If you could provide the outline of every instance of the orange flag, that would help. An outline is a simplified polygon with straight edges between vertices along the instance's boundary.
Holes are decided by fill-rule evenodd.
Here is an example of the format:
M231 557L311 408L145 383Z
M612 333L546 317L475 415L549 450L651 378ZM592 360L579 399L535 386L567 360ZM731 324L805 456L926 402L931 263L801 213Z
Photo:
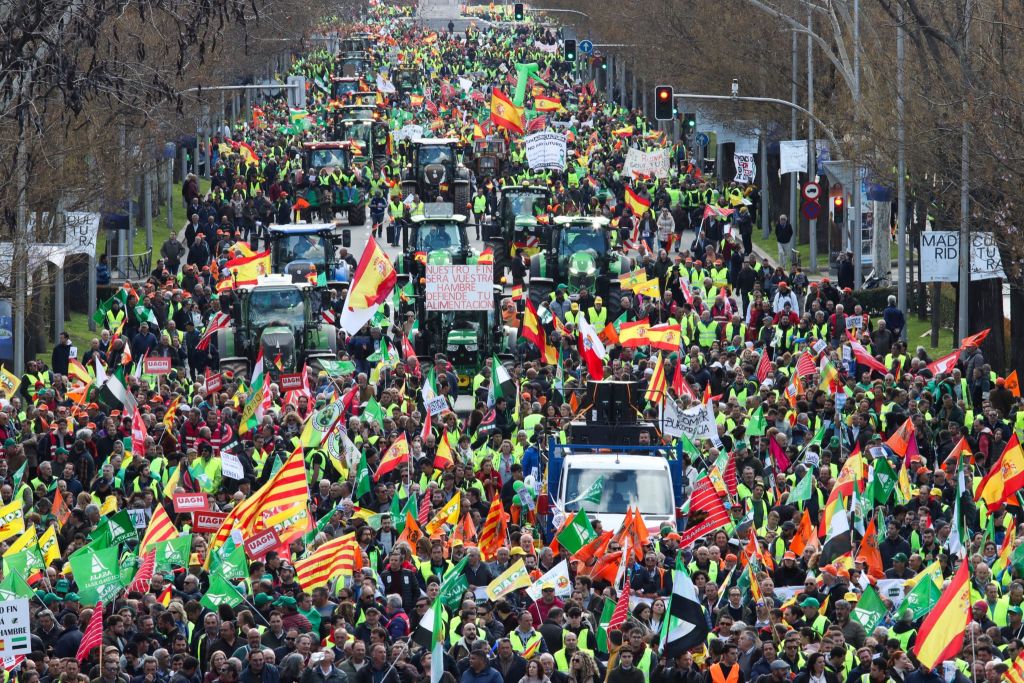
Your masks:
M405 540L411 548L415 548L418 541L424 534L415 517L410 512L406 512L406 524L396 543Z
M580 548L572 557L584 563L598 556L605 554L607 547L611 541L614 533L610 531L605 531L600 535L588 544Z
M862 558L866 561L869 575L877 579L885 578L884 569L880 552L877 545L877 532L875 519L873 517L865 530L865 533L861 543L858 556L858 560Z
M893 434L885 443L898 455L902 457L906 456L911 435L914 432L915 428L910 418L908 418Z
M816 546L818 541L814 526L811 521L810 515L808 510L804 509L796 534L792 540L789 548L799 557L808 545Z
M452 532L451 541L461 540L464 545L474 547L477 545L475 540L477 532L471 516L469 513L463 515L462 519L455 527Z
M1005 388L1009 390L1017 398L1021 397L1021 393L1020 388L1017 371L1013 370L1005 379L1004 384Z

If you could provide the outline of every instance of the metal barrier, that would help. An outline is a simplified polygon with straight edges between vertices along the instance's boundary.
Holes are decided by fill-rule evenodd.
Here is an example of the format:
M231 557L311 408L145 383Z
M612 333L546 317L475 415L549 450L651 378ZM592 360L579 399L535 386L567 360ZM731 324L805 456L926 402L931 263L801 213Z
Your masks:
M141 253L128 255L108 254L108 262L112 280L147 280L152 269L152 249Z

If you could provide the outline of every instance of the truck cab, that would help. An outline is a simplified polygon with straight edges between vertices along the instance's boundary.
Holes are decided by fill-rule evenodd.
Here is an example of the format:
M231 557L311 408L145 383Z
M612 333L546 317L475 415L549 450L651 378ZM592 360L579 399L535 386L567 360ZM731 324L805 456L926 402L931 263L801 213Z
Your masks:
M557 444L552 437L549 443L548 477L548 495L552 503L567 515L584 508L591 517L600 520L605 530L614 530L619 528L629 508L639 511L648 530L655 534L664 523L677 529L677 510L682 504L682 455L680 449L660 446L637 446L580 444L576 445ZM599 502L579 500L587 491L601 489Z

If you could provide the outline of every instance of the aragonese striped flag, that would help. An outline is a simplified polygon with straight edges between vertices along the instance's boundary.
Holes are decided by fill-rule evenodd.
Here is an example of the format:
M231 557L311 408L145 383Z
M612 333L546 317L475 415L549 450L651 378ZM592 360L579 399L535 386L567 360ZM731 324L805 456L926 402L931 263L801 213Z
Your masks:
M86 660L93 649L101 646L103 638L103 603L99 601L93 611L85 631L75 658L80 662Z

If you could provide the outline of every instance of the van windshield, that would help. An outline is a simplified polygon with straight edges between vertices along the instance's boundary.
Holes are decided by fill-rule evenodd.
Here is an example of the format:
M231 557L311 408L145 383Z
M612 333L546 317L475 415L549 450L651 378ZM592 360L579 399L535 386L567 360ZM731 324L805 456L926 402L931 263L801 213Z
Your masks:
M584 468L570 468L567 474L565 497L565 511L576 511L582 506L590 513L626 514L628 507L639 508L642 514L659 515L672 515L674 503L670 477L665 470L642 470L600 469L588 467ZM600 502L595 504L590 500L583 501L577 500L588 493L591 488L601 488ZM595 486L600 478L603 482Z

